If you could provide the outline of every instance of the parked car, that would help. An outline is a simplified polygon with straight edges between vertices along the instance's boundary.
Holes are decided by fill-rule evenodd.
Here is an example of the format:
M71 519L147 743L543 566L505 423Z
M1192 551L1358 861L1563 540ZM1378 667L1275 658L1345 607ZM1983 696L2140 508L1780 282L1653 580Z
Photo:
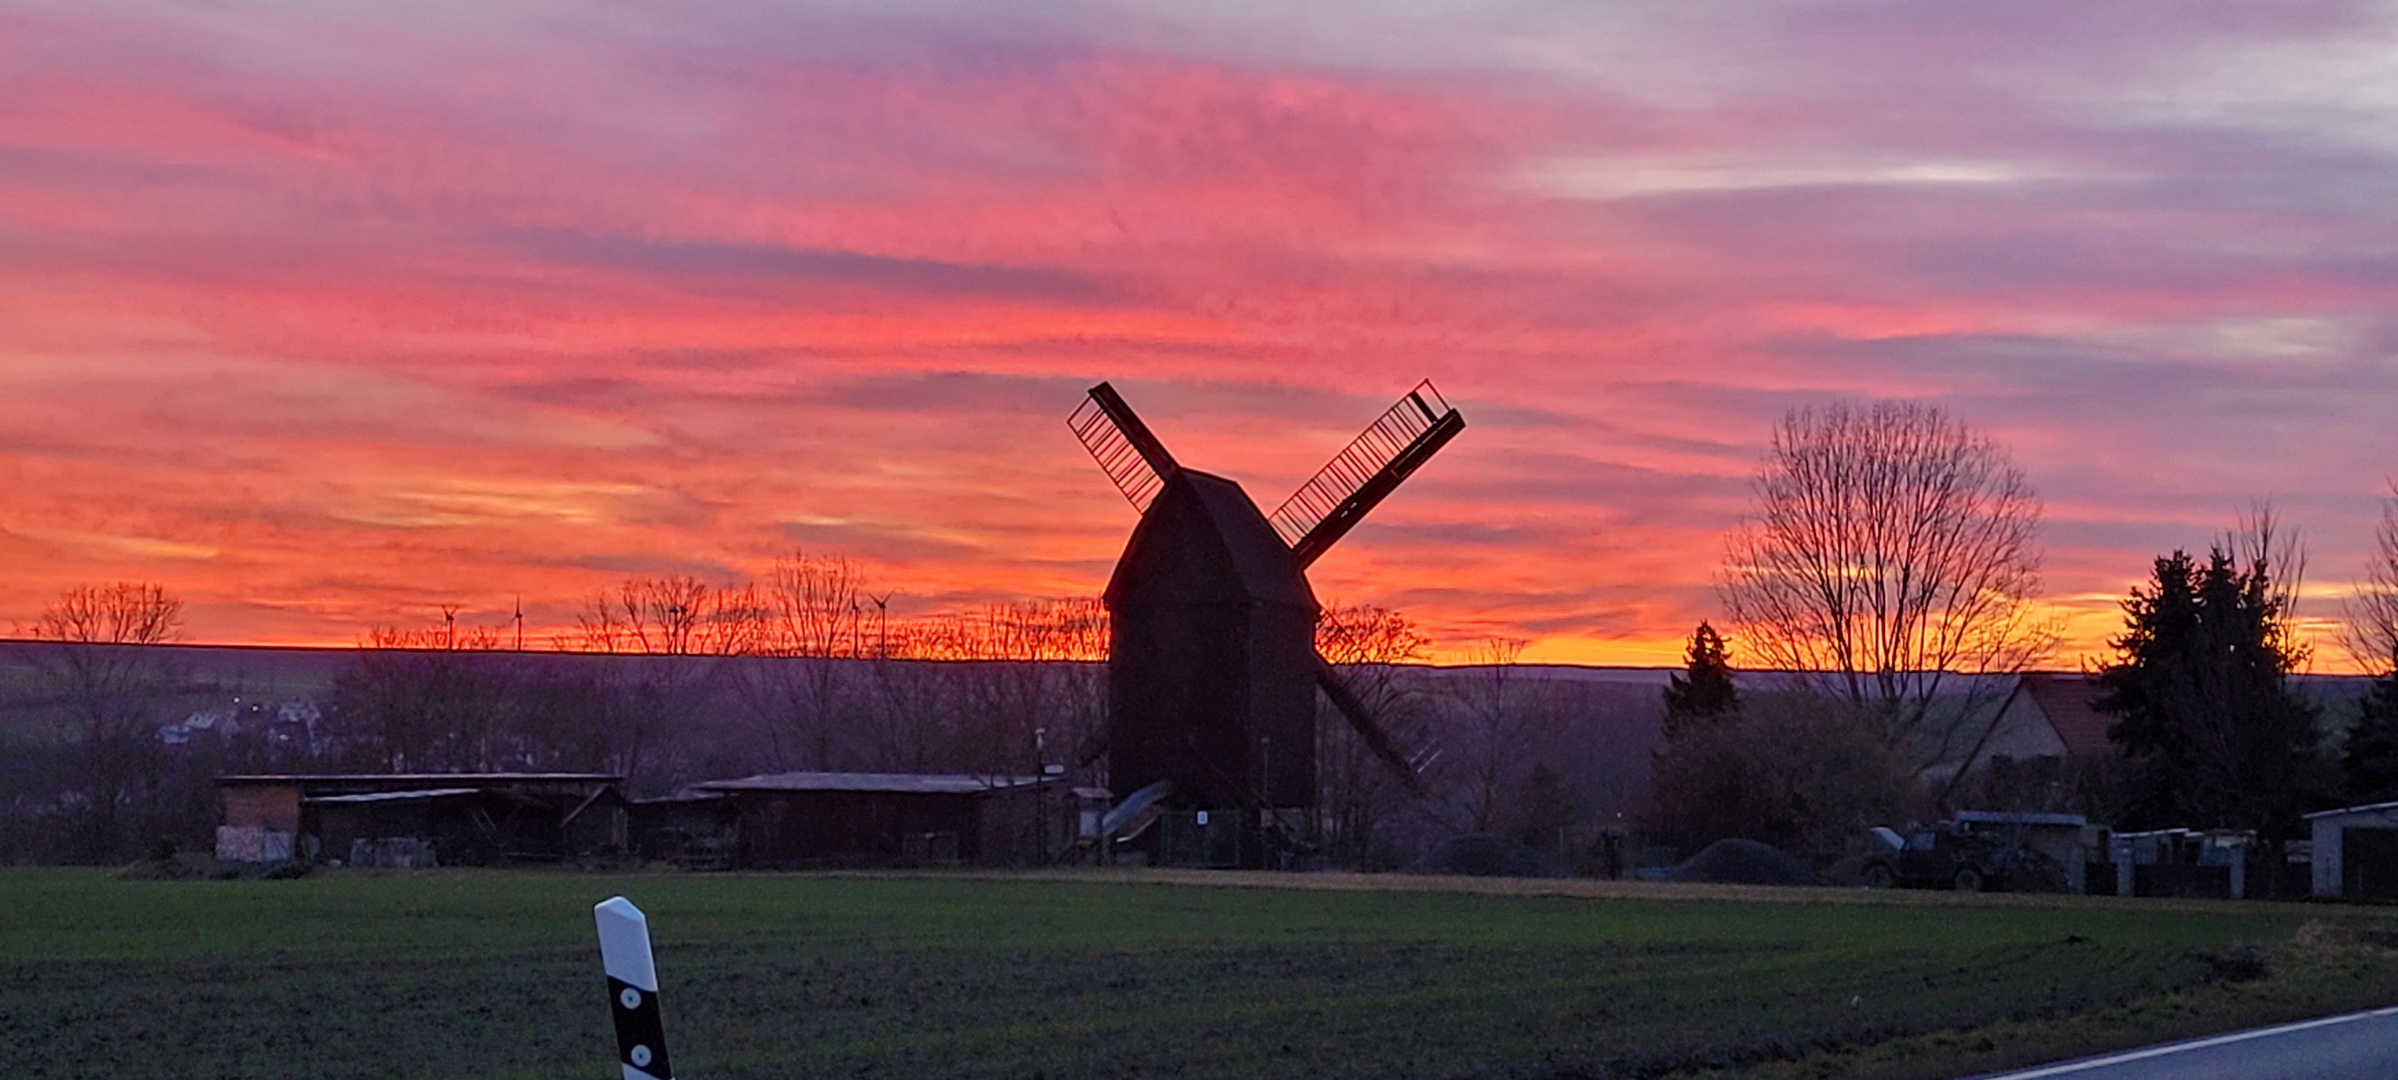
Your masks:
M1945 827L1915 829L1897 844L1868 855L1859 873L1867 887L1951 888L1967 892L2008 888L2019 877L2036 875L2038 868L2029 865L2039 857L2022 846ZM1896 835L1887 829L1876 829L1885 840Z

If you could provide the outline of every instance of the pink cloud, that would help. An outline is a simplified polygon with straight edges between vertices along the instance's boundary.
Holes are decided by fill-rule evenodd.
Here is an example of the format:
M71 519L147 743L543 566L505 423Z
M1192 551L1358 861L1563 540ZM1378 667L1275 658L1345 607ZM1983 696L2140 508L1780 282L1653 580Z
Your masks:
M1533 637L1541 657L1662 662L1711 606L1708 582L1768 426L1787 406L1867 393L1938 400L2013 445L2050 502L2053 594L2118 595L2157 549L2200 544L2251 496L2282 495L2318 539L2318 567L2357 556L2389 458L2389 225L2372 194L2398 188L2388 156L2299 111L2284 129L2147 117L2137 82L2239 49L2353 33L2356 15L2332 7L2176 21L2152 8L2072 15L2074 48L2051 56L2042 19L1894 9L1604 27L1558 8L1435 28L1447 48L1391 36L1276 36L1250 24L1163 32L1183 12L1117 13L1006 27L931 15L857 16L730 4L589 18L534 3L410 18L255 5L193 18L170 9L30 8L0 19L0 299L0 461L3 612L27 614L74 580L154 577L192 595L207 639L336 642L451 601L497 612L521 593L557 623L580 594L630 572L745 573L795 544L848 551L923 607L1096 590L1132 519L1060 423L1088 383L1113 378L1185 456L1275 503L1390 399L1427 374L1468 411L1470 431L1318 569L1327 596L1404 605L1454 650L1489 633ZM1510 65L1531 40L1561 51L1630 35L1639 63Z

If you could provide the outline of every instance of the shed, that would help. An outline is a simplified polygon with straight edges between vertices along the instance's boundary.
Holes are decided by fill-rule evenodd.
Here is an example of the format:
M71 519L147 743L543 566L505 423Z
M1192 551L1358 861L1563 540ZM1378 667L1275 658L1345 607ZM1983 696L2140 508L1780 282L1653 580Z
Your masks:
M854 867L928 865L1037 865L1073 854L1082 817L1079 797L1063 778L997 775L788 772L693 784L692 792L720 794L730 802L729 862L740 868Z
M2398 801L2334 809L2305 815L2312 833L2312 895L2317 898L2356 901L2398 901Z
M217 778L226 813L218 838L219 858L242 861L292 857L423 865L431 863L471 865L558 860L571 854L567 827L580 809L603 807L585 830L605 820L606 794L623 781L621 775L592 773L404 773L400 774L279 774L231 775Z

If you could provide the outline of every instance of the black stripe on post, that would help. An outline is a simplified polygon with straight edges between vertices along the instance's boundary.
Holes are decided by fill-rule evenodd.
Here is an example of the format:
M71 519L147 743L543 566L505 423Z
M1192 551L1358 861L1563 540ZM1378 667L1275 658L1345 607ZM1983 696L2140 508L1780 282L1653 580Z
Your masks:
M672 1080L673 1075L667 1057L657 993L643 990L614 977L607 977L611 1009L621 1062L628 1067L661 1080Z

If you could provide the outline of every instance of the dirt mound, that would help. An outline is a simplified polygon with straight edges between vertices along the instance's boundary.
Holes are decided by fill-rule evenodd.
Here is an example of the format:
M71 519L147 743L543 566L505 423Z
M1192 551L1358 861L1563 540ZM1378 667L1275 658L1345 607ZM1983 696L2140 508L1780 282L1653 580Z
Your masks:
M1668 880L1684 882L1773 885L1818 885L1818 878L1805 865L1769 845L1745 839L1725 839L1711 844L1672 870Z
M1440 843L1410 867L1411 872L1430 874L1451 874L1494 877L1560 878L1568 875L1560 861L1511 838L1487 833L1476 833L1451 838Z

